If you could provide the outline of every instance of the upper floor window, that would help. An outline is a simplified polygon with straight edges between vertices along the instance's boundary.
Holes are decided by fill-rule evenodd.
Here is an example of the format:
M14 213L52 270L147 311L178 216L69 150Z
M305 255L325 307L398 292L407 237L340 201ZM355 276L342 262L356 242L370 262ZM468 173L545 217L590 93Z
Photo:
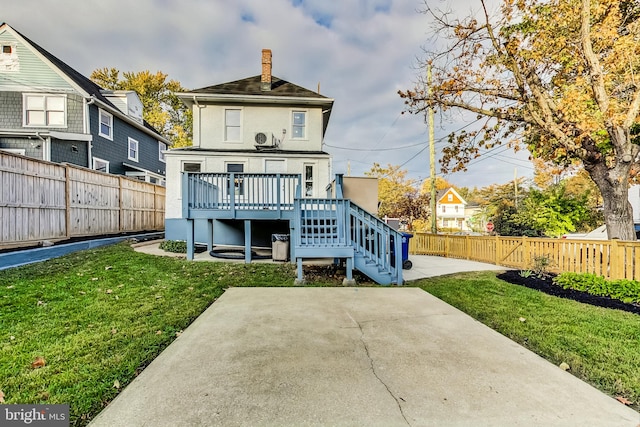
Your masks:
M224 140L230 142L241 142L241 109L225 109L225 131Z
M109 113L101 109L99 111L99 135L110 140L113 140L113 116Z
M168 150L167 149L167 144L160 142L158 142L159 154L159 161L164 162L165 162L165 155L164 151Z
M446 206L443 205L442 208L442 213L445 213L446 211Z
M139 152L139 144L137 140L130 138L128 138L128 159L133 161L138 162Z
M15 44L0 44L0 72L16 72L20 70L19 57L18 57Z
M65 95L23 94L24 115L23 118L24 126L55 127L66 127L66 103L67 99Z
M448 194L447 196L447 200L450 202L453 201L453 196L452 194Z
M307 115L306 111L293 111L292 116L292 139L306 139L306 115Z

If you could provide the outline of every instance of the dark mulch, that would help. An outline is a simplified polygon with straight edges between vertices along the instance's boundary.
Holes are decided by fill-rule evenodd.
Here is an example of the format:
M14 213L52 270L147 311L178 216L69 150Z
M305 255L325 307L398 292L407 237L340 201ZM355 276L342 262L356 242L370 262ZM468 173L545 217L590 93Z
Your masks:
M510 270L496 276L500 279L515 284L538 290L551 295L601 307L621 310L637 314L640 314L640 305L632 303L625 303L619 300L608 297L592 295L586 292L562 288L553 282L554 274L547 274L543 278L533 275L526 277L522 277L519 270Z

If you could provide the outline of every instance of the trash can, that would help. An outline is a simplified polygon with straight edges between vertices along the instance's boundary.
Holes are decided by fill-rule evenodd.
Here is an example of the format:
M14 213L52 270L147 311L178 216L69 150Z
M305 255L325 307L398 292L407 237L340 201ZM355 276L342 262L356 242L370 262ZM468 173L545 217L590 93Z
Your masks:
M412 268L412 263L409 259L409 241L413 236L413 234L401 232L402 236L402 268L407 270Z
M289 258L289 234L272 234L272 261L287 261Z

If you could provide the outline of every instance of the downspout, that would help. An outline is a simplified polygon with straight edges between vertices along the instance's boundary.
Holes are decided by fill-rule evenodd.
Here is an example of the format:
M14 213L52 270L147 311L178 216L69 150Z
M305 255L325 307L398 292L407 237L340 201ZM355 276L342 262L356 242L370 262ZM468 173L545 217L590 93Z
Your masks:
M91 95L90 99L87 101L85 97L85 106L86 106L85 110L84 133L86 134L90 134L90 121L89 106L95 103L95 96ZM92 158L92 137L91 140L87 142L88 168L93 169Z
M194 94L193 99L194 103L198 109L198 147L201 147L201 111L204 106L202 106L198 103L196 94L195 96Z
M42 160L50 161L51 160L50 149L50 143L47 143L48 140L44 138L40 135L40 132L35 132L36 137L37 137L41 140L42 144L41 144L43 152L43 158Z

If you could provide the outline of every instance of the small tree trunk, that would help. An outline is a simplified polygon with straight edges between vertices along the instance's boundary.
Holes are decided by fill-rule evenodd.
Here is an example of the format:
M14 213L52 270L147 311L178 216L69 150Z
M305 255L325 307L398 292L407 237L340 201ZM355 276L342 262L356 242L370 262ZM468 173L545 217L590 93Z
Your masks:
M628 180L630 164L619 162L613 169L607 169L605 165L601 163L590 168L586 168L593 180L600 190L603 197L603 211L609 239L632 240L636 240L636 237L633 220L633 212L632 207L628 200Z

